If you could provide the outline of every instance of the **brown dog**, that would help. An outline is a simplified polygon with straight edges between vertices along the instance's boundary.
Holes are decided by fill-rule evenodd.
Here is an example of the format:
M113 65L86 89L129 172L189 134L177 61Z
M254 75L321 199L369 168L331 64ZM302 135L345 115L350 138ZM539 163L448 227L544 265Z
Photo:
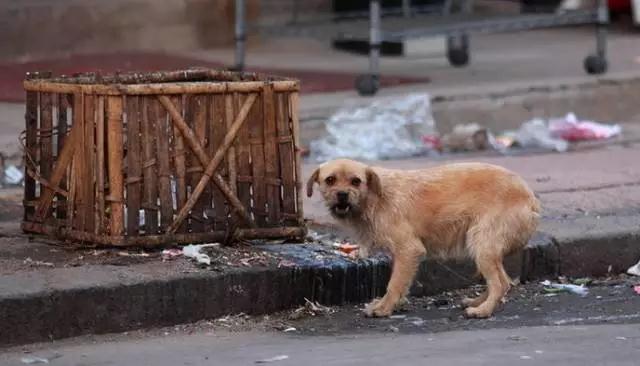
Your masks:
M360 239L362 255L375 246L389 250L393 259L393 269L386 293L382 299L375 300L366 307L365 314L369 316L389 316L407 293L416 273L419 264L426 255L442 258L471 257L475 262L479 272L487 281L487 290L477 298L463 300L466 315L472 317L489 317L509 290L510 280L503 267L503 258L508 254L524 247L536 228L540 210L539 202L523 180L515 174L501 167L479 163L459 163L421 170L403 171L371 167L353 160L339 159L322 164L313 173L307 183L307 195L312 196L314 183L318 183L325 202L332 215L352 228Z

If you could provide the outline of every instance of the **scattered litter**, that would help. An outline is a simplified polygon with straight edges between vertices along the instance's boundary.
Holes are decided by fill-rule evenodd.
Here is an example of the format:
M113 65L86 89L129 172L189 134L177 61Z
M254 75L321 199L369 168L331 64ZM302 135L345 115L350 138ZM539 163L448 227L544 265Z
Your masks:
M143 253L134 253L123 251L121 251L117 253L117 255L125 257L148 257L151 256L147 253L141 252Z
M580 296L584 296L588 295L589 291L584 285L580 285L580 286L572 284L567 284L551 283L548 279L540 283L545 286L545 292L554 294L558 292L569 292Z
M410 317L405 320L415 326L420 326L424 325L425 321L425 320L419 317Z
M183 250L181 249L171 248L173 249L166 249L162 251L162 259L163 261L170 260L183 255Z
M47 358L35 356L31 356L23 357L21 358L21 362L25 364L49 364L51 360L54 360L58 358L62 357L62 354L56 353L54 355Z
M452 152L462 151L479 151L486 150L494 146L491 142L492 142L493 137L488 129L476 123L472 123L468 124L462 124L454 126L452 132L442 137L442 148Z
M520 355L520 359L527 360L532 359L532 357L525 355L521 356Z
M406 315L402 315L398 314L399 315L392 315L388 318L393 319L405 319L406 317Z
M552 136L558 138L568 141L575 141L596 140L607 139L619 135L621 132L621 127L618 125L611 125L603 124L591 121L580 121L574 113L569 113L566 117L559 119L551 119L549 122L549 130Z
M574 279L573 284L581 286L586 286L592 283L594 281L590 278L587 277L585 278Z
M399 328L391 325L392 326L389 326L388 330L395 333L399 332Z
M292 261L286 259L282 259L278 264L279 269L280 268L285 267L295 267L296 265L296 263Z
M39 363L49 364L49 360L45 358L37 357L23 357L22 359L21 357L21 362L27 364L41 364Z
M289 332L294 332L298 330L294 327L289 327L287 328L282 331L286 333Z
M4 169L4 183L6 184L13 185L17 185L21 184L24 178L24 174L23 171L18 168L14 165L10 165Z
M625 337L619 336L614 339L618 340L627 340L627 338Z
M637 262L639 263L637 263L628 269L627 272L628 274L636 276L640 276L640 261Z
M636 285L635 287L634 285L634 290L636 293L636 294L640 295L640 285Z
M302 318L306 316L315 316L321 314L327 315L333 313L334 311L332 308L322 305L317 302L313 302L305 298L305 305L300 307L292 312L289 318L294 320Z
M568 142L552 136L550 131L545 121L537 118L524 123L514 135L514 139L519 146L527 148L528 147L541 148L553 150L560 152L565 152L568 148Z
M41 266L46 267L54 267L54 264L50 262L46 262L37 260L33 260L29 257L27 257L23 262L23 264L26 264L35 267Z
M325 161L340 157L370 160L374 160L409 157L425 153L430 149L423 141L423 136L435 136L435 122L432 115L429 95L420 93L398 97L380 98L365 106L345 107L335 113L329 120L326 125L327 136L321 139L312 141L310 145L310 154L315 161Z
M274 357L260 360L255 361L255 363L260 364L265 363L269 363L273 362L282 361L287 359L290 357L287 355L279 355Z
M213 244L190 245L183 247L182 252L184 256L195 259L198 263L202 264L211 265L211 258L207 254L201 253L201 249L209 247L218 247L221 245L218 243L211 243Z
M354 244L346 243L342 243L336 242L332 245L339 250L339 251L344 253L349 254L359 249L359 246Z
M534 352L537 354L542 354L545 352L541 350L535 350Z

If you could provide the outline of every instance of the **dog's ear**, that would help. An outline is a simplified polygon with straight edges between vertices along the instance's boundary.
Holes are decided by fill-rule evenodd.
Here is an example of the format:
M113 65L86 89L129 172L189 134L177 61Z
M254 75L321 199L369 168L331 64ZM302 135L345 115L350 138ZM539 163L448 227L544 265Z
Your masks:
M310 197L313 195L313 184L317 182L319 174L319 168L317 168L311 175L307 182L306 188L307 192L307 196Z
M367 168L366 171L366 177L368 189L374 193L379 196L382 194L382 187L380 179L378 175L371 168Z

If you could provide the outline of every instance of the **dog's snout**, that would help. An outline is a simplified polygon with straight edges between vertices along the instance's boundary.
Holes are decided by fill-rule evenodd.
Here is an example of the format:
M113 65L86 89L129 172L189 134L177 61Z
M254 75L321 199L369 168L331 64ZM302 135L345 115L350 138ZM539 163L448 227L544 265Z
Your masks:
M348 201L349 196L348 192L340 191L341 192L337 192L337 196L338 202L343 203Z

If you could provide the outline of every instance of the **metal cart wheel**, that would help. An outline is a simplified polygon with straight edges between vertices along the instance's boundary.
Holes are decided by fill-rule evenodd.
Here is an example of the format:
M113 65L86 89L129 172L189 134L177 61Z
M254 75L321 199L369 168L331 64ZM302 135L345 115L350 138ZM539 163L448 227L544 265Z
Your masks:
M450 64L455 67L463 67L468 65L470 59L469 46L469 36L466 34L458 36L449 36L447 39L447 58Z
M608 65L606 58L602 56L596 55L588 55L584 60L584 68L587 73L595 75L606 73Z
M355 81L355 86L358 92L362 96L371 96L376 94L380 87L379 77L375 75L368 74L364 74L357 77Z

